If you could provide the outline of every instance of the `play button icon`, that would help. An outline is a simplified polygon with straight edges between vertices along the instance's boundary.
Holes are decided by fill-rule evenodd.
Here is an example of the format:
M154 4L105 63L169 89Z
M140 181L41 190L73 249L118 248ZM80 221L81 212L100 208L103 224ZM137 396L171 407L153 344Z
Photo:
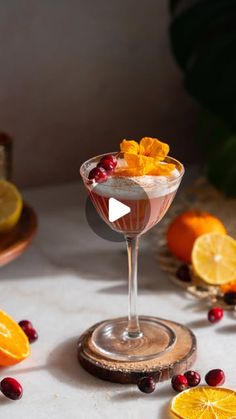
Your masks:
M108 217L110 222L113 222L119 219L127 214L131 212L131 208L114 198L109 198L108 207Z
M149 222L151 211L150 201L149 197L143 188L134 180L129 179L129 182L127 188L125 183L122 194L120 188L112 188L110 187L106 188L106 183L107 182L95 185L90 193L87 197L85 207L85 213L88 224L96 235L106 240L119 243L125 240L125 233L127 232L122 227L133 228L139 227L138 232L143 231Z

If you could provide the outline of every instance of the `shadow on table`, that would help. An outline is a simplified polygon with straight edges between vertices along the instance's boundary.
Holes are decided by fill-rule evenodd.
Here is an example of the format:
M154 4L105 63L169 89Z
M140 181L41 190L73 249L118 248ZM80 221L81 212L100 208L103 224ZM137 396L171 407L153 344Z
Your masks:
M79 388L96 388L97 391L103 390L108 390L110 387L110 383L101 380L87 373L80 365L77 359L77 346L78 336L75 337L70 338L61 343L57 346L50 353L45 364L26 367L24 368L17 368L17 365L9 368L3 368L5 376L6 374L14 374L14 376L26 374L29 374L30 372L46 370L47 371L60 381L68 385ZM4 402L5 398L2 400L0 396L0 404Z
M171 398L173 396L172 391L170 386L163 386L160 384L155 392L150 395L146 395L140 392L137 388L132 385L125 385L113 383L96 378L83 369L78 362L77 357L77 346L78 336L67 339L58 345L49 355L45 364L32 367L18 369L14 366L14 376L26 374L35 371L46 370L62 383L79 389L94 390L105 394L109 396L107 400L111 402L111 403L116 402L135 401L139 399L150 397L158 399L165 397ZM168 402L161 409L160 413L158 415L158 419L168 419ZM5 404L12 403L12 401L4 397L0 397L0 405ZM9 371L12 375L13 371Z
M81 367L78 361L77 356L77 344L79 336L76 336L65 341L58 345L49 355L47 361L46 367L49 372L56 378L60 381L69 385L80 388L96 388L97 391L105 390L109 389L111 385L109 382L103 381L91 375Z
M222 326L217 328L216 331L216 333L223 334L229 334L236 333L236 325L234 324L232 325Z
M195 320L185 324L185 326L189 327L190 329L193 328L191 329L196 329L209 328L210 326L209 321L206 319L198 319L200 320Z
M109 249L99 250L95 249L92 251L79 251L75 253L61 255L61 257L57 259L54 257L50 262L61 269L69 271L83 278L88 279L109 280L126 278L126 255L119 249L107 250Z
M109 394L109 400L111 403L115 402L136 401L139 399L150 397L155 398L157 401L163 398L167 398L170 400L164 404L158 415L158 419L167 419L169 414L169 402L173 396L173 391L169 383L164 384L157 384L157 389L153 394L147 395L142 393L133 385L125 385L113 383L99 379L91 375L80 366L77 360L77 344L78 338L77 336L67 340L56 347L49 356L47 362L47 369L52 375L60 381L67 384L78 388L91 389L104 393Z
M35 279L47 277L55 277L57 279L66 274L72 274L87 279L111 280L116 279L125 279L127 275L127 259L125 254L120 249L115 251L107 249L101 250L94 249L88 252L80 249L76 252L66 253L66 245L65 248L65 254L63 251L54 255L45 253L40 249L36 250L32 244L32 248L12 263L1 268L1 280L19 279L24 278Z
M158 413L157 419L166 419L171 418L169 410L169 407L170 401L173 396L173 392L170 386L169 387L158 385L154 393L148 395L143 393L142 393L136 389L131 390L128 388L121 392L117 393L116 393L112 396L111 397L111 401L116 403L117 402L136 401L141 399L146 400L150 398L151 399L155 399L157 403L159 402L162 397L168 397L169 401L165 402L163 406L161 408ZM158 404L157 405L158 408Z
M10 404L14 402L14 401L8 398L7 398L2 394L0 394L0 406Z

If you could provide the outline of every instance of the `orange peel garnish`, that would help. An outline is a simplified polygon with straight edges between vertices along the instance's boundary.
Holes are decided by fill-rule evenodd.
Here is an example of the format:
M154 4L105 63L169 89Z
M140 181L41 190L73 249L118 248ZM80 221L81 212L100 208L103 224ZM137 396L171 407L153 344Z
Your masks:
M169 151L169 145L160 141L156 138L147 137L143 137L139 143L134 140L128 140L124 139L120 145L120 150L124 153L124 157L127 167L117 168L114 173L115 176L133 176L154 175L158 176L162 175L165 176L169 176L171 172L175 169L175 164L162 163Z

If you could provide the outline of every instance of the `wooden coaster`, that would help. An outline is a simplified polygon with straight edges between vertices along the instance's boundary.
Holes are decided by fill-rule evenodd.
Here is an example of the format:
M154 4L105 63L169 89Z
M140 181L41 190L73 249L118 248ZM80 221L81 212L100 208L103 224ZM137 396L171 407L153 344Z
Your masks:
M13 228L13 229L5 233L0 233L0 267L12 261L22 254L30 244L34 237L37 230L37 217L32 207L30 207L25 201L23 205L22 213L18 222Z
M97 353L95 348L91 343L91 336L93 331L100 323L94 325L90 328L79 338L78 345L78 359L83 368L93 375L102 379L123 384L135 384L140 377L150 375L154 377L156 381L162 381L167 380L176 374L180 374L190 368L195 361L196 357L196 351L197 347L195 335L187 327L169 320L158 319L174 330L177 338L174 346L166 353L154 359L142 361L117 361L106 358ZM145 315L139 319L145 319Z

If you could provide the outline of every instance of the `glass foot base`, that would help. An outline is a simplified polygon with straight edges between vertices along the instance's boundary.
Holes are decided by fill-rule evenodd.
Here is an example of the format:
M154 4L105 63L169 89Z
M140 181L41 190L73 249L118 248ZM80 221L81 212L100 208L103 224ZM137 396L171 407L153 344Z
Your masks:
M107 358L116 360L127 361L139 361L157 358L172 348L176 341L176 336L174 331L158 318L145 316L139 318L141 334L137 337L129 337L127 330L127 318L119 318L103 322L98 325L93 332L91 337L91 341L97 352Z

